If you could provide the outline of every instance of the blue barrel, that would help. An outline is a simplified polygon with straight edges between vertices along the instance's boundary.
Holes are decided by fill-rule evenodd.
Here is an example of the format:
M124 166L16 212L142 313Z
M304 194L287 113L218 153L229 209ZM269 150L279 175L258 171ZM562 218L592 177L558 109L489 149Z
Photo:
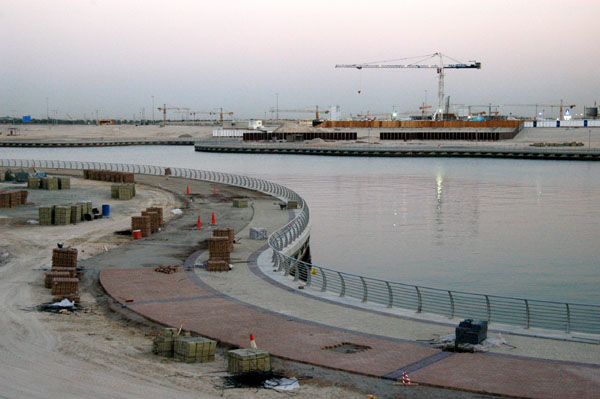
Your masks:
M103 204L102 207L102 216L105 217L109 217L110 215L110 205L107 204Z

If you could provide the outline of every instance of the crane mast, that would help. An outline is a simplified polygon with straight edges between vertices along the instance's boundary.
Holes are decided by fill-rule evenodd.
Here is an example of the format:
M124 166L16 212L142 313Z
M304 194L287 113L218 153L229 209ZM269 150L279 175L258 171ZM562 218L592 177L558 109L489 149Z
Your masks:
M335 68L355 68L360 70L364 68L383 69L393 68L394 69L436 69L438 74L438 108L435 114L436 119L443 120L444 110L444 87L445 69L481 69L481 62L471 61L467 64L455 60L457 64L444 64L444 55L439 52L430 55L418 57L412 57L409 59L422 58L420 60L410 64L395 64L373 63L374 62L358 64L339 64L335 65ZM418 63L435 57L440 58L437 64L422 64Z

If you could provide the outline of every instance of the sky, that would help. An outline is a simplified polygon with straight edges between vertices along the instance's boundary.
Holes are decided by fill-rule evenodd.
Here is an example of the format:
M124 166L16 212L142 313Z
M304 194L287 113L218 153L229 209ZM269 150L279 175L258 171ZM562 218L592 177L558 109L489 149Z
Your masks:
M417 113L423 101L436 108L438 81L435 69L412 70L406 69L375 70L335 69L335 65L399 59L440 52L462 62L481 61L482 69L446 70L445 91L452 104L482 105L529 104L577 104L576 113L600 100L600 54L598 50L600 1L513 0L327 1L263 1L45 0L0 0L0 116L29 115L45 119L47 113L61 117L113 118L152 117L153 101L156 120L162 115L155 109L163 104L198 111L212 111L221 107L239 119L271 117L270 109L304 109L340 105L343 115L392 111ZM533 114L534 107L502 107L501 113ZM282 112L279 116L299 116ZM169 117L179 117L171 110Z

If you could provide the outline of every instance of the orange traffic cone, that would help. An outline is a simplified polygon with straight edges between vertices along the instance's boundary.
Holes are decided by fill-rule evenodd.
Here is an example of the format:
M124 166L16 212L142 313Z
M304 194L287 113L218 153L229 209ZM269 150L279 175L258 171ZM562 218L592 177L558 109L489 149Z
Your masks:
M250 337L250 347L253 349L257 349L257 346L255 341L254 338L253 334L251 332Z
M196 228L199 229L201 229L202 224L201 223L201 216L199 215L197 220L197 224Z
M186 194L189 195L190 195L190 190L188 185L186 189Z
M212 212L212 225L216 225L216 221L215 214L216 213Z
M216 195L217 194L216 187L215 185L213 188L213 195Z

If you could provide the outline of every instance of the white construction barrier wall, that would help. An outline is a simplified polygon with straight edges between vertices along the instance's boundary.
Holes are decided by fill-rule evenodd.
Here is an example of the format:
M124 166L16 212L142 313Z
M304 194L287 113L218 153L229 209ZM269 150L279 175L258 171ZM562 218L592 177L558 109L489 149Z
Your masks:
M524 128L531 128L536 127L541 128L564 127L600 127L600 120L570 120L568 121L565 120L561 121L525 121L523 125Z

